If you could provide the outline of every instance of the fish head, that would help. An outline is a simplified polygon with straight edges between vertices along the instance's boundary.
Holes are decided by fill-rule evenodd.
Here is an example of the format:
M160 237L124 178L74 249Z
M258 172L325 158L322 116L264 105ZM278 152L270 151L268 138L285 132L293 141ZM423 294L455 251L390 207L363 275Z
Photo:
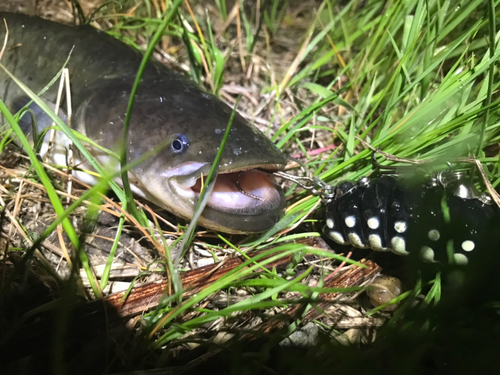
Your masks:
M143 84L135 98L127 140L128 162L140 160L148 151L155 150L154 154L129 171L130 181L143 196L171 212L188 220L192 218L200 193L230 122L231 126L219 163L216 183L198 223L207 228L228 233L251 233L264 231L272 227L282 215L286 203L283 192L270 173L283 169L287 160L285 155L262 133L223 103L213 95L203 92L191 83L182 79L170 79L166 82L156 81ZM130 89L117 90L118 84L113 84L114 96L102 90L91 98L85 107L84 122L86 135L105 148L116 149L121 132ZM102 105L103 100L110 102L106 107Z

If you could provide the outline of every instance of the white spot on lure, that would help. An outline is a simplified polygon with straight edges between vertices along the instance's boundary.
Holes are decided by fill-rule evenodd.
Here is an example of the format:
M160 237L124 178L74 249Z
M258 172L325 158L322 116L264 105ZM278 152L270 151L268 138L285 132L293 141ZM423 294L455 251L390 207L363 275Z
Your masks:
M454 260L457 265L467 265L468 263L468 259L466 255L462 254L459 254L457 253L452 256L454 256Z
M394 227L395 231L399 233L404 233L407 229L407 223L403 221L397 221L396 223L395 221Z
M343 236L340 232L336 231L330 231L330 236L335 242L339 244L344 245L346 244L346 242Z
M376 217L372 217L367 220L367 224L370 229L374 230L380 227L380 222L378 218Z
M475 247L475 243L474 242L470 240L465 240L461 245L462 249L467 252L473 251Z
M352 215L345 218L345 223L347 227L352 228L356 225L356 218Z
M392 248L391 249L395 254L402 255L407 255L410 253L406 251L406 243L403 237L396 236L391 239L391 244Z
M435 262L435 253L433 249L427 246L423 246L420 251L420 256L422 260L432 263Z
M326 222L327 227L331 229L334 227L334 223L332 219L327 219Z
M435 229L433 229L428 232L428 238L432 241L438 241L440 238L440 232L437 230Z
M358 248L365 249L363 248L368 248L362 241L360 237L355 233L350 232L348 235L349 240L352 245Z
M380 251L384 252L387 251L387 248L382 246L382 241L380 236L375 234L371 234L368 238L370 248L376 251Z

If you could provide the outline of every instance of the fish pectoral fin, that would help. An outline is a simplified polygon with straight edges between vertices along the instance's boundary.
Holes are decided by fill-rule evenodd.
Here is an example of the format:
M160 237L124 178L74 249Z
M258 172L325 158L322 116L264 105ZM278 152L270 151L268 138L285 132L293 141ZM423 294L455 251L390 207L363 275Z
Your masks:
M54 137L52 146L49 146L51 138L51 132L46 132L42 138L42 133L52 125L52 120L48 114L37 104L31 101L28 96L20 96L11 102L11 109L17 113L25 107L30 109L22 115L19 120L19 126L41 158L45 160L48 152L49 154L48 160L52 163L59 165L67 165L68 157L68 150L70 146L70 141L63 132L56 132ZM65 122L67 122L67 116L62 110L58 110L58 116ZM49 101L44 99L44 101L50 108L55 109L55 104Z
M13 100L11 107L13 112L18 112L22 109L27 106L32 112L27 112L19 119L19 124L22 130L25 135L37 133L38 134L52 125L52 120L49 116L40 106L33 102L31 100L28 96L21 96ZM57 115L67 124L67 116L60 108ZM43 100L51 109L55 110L55 104L47 100ZM35 123L32 118L36 119L36 131L33 127Z

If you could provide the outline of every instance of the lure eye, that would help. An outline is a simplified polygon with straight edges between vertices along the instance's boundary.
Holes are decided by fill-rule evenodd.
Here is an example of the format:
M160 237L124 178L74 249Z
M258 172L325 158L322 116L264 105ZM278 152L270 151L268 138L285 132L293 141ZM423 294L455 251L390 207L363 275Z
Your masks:
M182 153L186 151L189 147L189 141L187 137L185 135L181 134L175 134L171 139L171 150L176 154Z

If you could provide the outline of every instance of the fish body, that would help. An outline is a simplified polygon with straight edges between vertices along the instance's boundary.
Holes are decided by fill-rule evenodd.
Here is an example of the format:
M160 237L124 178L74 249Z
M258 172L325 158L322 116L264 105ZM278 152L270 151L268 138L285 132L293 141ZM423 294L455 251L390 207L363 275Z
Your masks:
M214 96L203 91L192 82L158 62L149 62L145 69L132 112L127 142L127 162L133 162L149 151L159 147L159 152L128 171L134 191L175 214L188 220L192 217L202 183L200 175L206 176L215 157L232 113L230 108ZM7 47L0 62L35 93L39 93L58 74L66 61L70 76L72 115L71 127L101 146L120 153L122 128L131 89L142 58L140 54L103 32L89 26L67 26L38 18L17 14L0 12L0 20L6 19L9 31ZM273 226L282 214L285 202L282 191L267 172L284 169L286 157L259 131L236 114L220 161L217 182L199 223L207 228L232 233L252 233L266 230ZM0 98L15 112L27 101L25 92L0 68ZM104 152L89 147L88 149L101 164L119 163ZM41 95L42 99L48 103L56 103L58 83ZM40 108L33 108L40 127L51 125L43 117ZM24 133L30 133L29 121L20 121ZM0 40L4 39L5 29L0 26ZM59 146L65 151L66 145Z

